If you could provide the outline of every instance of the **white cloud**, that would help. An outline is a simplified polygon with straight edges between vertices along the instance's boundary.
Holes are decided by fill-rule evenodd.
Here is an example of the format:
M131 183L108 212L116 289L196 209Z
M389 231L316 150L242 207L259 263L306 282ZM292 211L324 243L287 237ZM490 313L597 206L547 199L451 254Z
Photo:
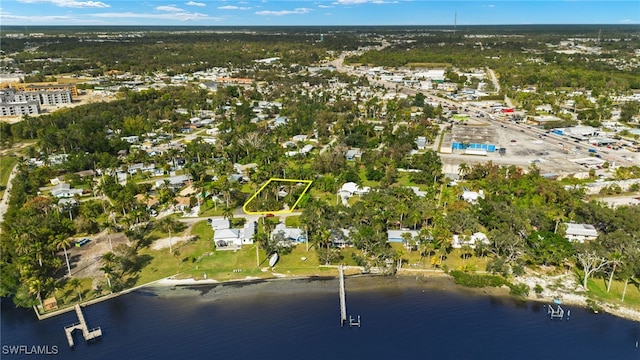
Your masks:
M325 5L321 4L317 6L320 8L333 8L336 6L329 5Z
M170 6L159 6L155 8L156 10L160 11L175 12L179 13L183 13L186 11L182 9L172 5L168 5Z
M207 5L204 3L197 2L191 1L188 2L184 4L188 6L195 6L204 7Z
M340 5L350 5L369 4L397 4L398 2L399 1L373 0L339 0L335 2L333 2L333 4Z
M288 10L272 11L270 10L258 11L254 14L260 15L269 16L280 16L296 14L306 14L312 11L313 11L313 9L307 8L297 8L293 10Z
M241 7L230 5L225 5L227 6L222 6L218 7L218 9L223 10L248 10L252 8L250 7Z
M122 13L100 13L92 14L89 16L100 18L126 18L153 19L172 20L183 21L206 20L212 20L219 21L223 18L213 18L205 14L184 12L152 14L148 13L140 13L124 12Z
M633 24L637 22L636 20L628 19L622 19L624 20L620 20L619 23L624 24Z
M66 0L16 0L20 3L48 3L59 7L82 8L109 8L110 5L100 1L88 1Z

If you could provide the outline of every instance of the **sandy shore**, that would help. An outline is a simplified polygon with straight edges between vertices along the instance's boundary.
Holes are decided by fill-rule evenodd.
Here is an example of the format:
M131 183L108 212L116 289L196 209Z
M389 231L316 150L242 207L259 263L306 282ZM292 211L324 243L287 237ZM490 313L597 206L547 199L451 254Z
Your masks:
M519 298L511 296L507 287L495 288L468 288L455 284L452 277L441 272L405 273L395 276L365 275L352 275L347 277L348 292L365 291L382 287L390 289L398 289L413 288L448 292L467 293L471 296L475 295L494 296L517 301L534 301L548 304L559 298L564 304L584 307L588 307L586 292L578 293L566 291L552 291L542 284L545 289L542 294L537 294L532 290L527 298ZM297 276L282 276L267 279L263 279L248 277L241 279L225 281L218 281L211 279L178 279L170 277L155 282L148 287L159 289L160 295L169 296L187 296L197 292L212 299L223 297L241 296L245 294L257 291L270 292L299 292L302 288L306 292L335 292L337 288L333 282L325 280L335 279L337 284L337 277ZM603 311L622 318L640 322L640 311L628 308L603 304L599 304ZM531 275L519 278L518 282L527 283L532 289L537 284L546 281L546 286L558 279L552 279L538 278ZM565 278L566 285L570 287L574 284ZM572 291L581 290L573 286ZM296 282L295 286L291 286L292 281Z
M531 290L526 300L537 301L550 303L559 298L563 304L577 305L583 307L589 307L587 302L588 298L588 292L578 284L574 275L570 273L561 274L552 276L536 273L528 270L526 275L516 278L516 282L527 284ZM620 317L640 322L640 311L633 309L605 303L599 302L596 304L604 311ZM544 290L539 294L536 294L533 290L536 285L540 285Z

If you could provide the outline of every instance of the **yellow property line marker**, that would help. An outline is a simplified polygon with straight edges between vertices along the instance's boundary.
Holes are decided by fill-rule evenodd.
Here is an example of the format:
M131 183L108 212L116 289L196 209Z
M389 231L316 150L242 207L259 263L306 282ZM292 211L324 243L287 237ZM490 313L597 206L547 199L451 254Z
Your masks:
M282 214L289 213L293 212L295 208L299 202L306 193L312 184L313 180L290 179L276 178L270 178L265 184L260 187L257 192L250 197L244 204L242 208L246 214L256 214L260 215L271 214ZM251 211L247 210L247 206L262 190L268 186L272 182L283 182L302 183L306 183L307 185L302 193L291 207L289 210L263 211Z

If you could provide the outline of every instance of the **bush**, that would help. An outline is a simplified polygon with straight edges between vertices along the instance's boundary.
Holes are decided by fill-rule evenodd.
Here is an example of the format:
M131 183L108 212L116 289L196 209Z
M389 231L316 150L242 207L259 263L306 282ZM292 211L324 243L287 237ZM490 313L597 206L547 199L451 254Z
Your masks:
M462 285L468 287L482 288L483 287L499 287L506 284L505 279L499 276L493 275L471 274L465 273L458 270L454 270L449 273L454 277L456 284Z
M534 286L534 292L539 295L540 294L544 291L543 287L539 284L536 284L535 288Z
M246 218L242 217L238 217L240 218L233 218L231 219L232 227L239 227L244 226L246 222Z
M525 297L528 296L530 289L528 285L524 284L508 284L509 288L510 288L510 292L512 295Z

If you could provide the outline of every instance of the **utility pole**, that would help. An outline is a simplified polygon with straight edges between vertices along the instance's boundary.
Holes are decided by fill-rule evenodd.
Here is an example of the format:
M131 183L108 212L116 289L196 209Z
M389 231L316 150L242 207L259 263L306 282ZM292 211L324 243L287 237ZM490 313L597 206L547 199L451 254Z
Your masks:
M455 36L457 25L457 11L454 15L454 34Z

